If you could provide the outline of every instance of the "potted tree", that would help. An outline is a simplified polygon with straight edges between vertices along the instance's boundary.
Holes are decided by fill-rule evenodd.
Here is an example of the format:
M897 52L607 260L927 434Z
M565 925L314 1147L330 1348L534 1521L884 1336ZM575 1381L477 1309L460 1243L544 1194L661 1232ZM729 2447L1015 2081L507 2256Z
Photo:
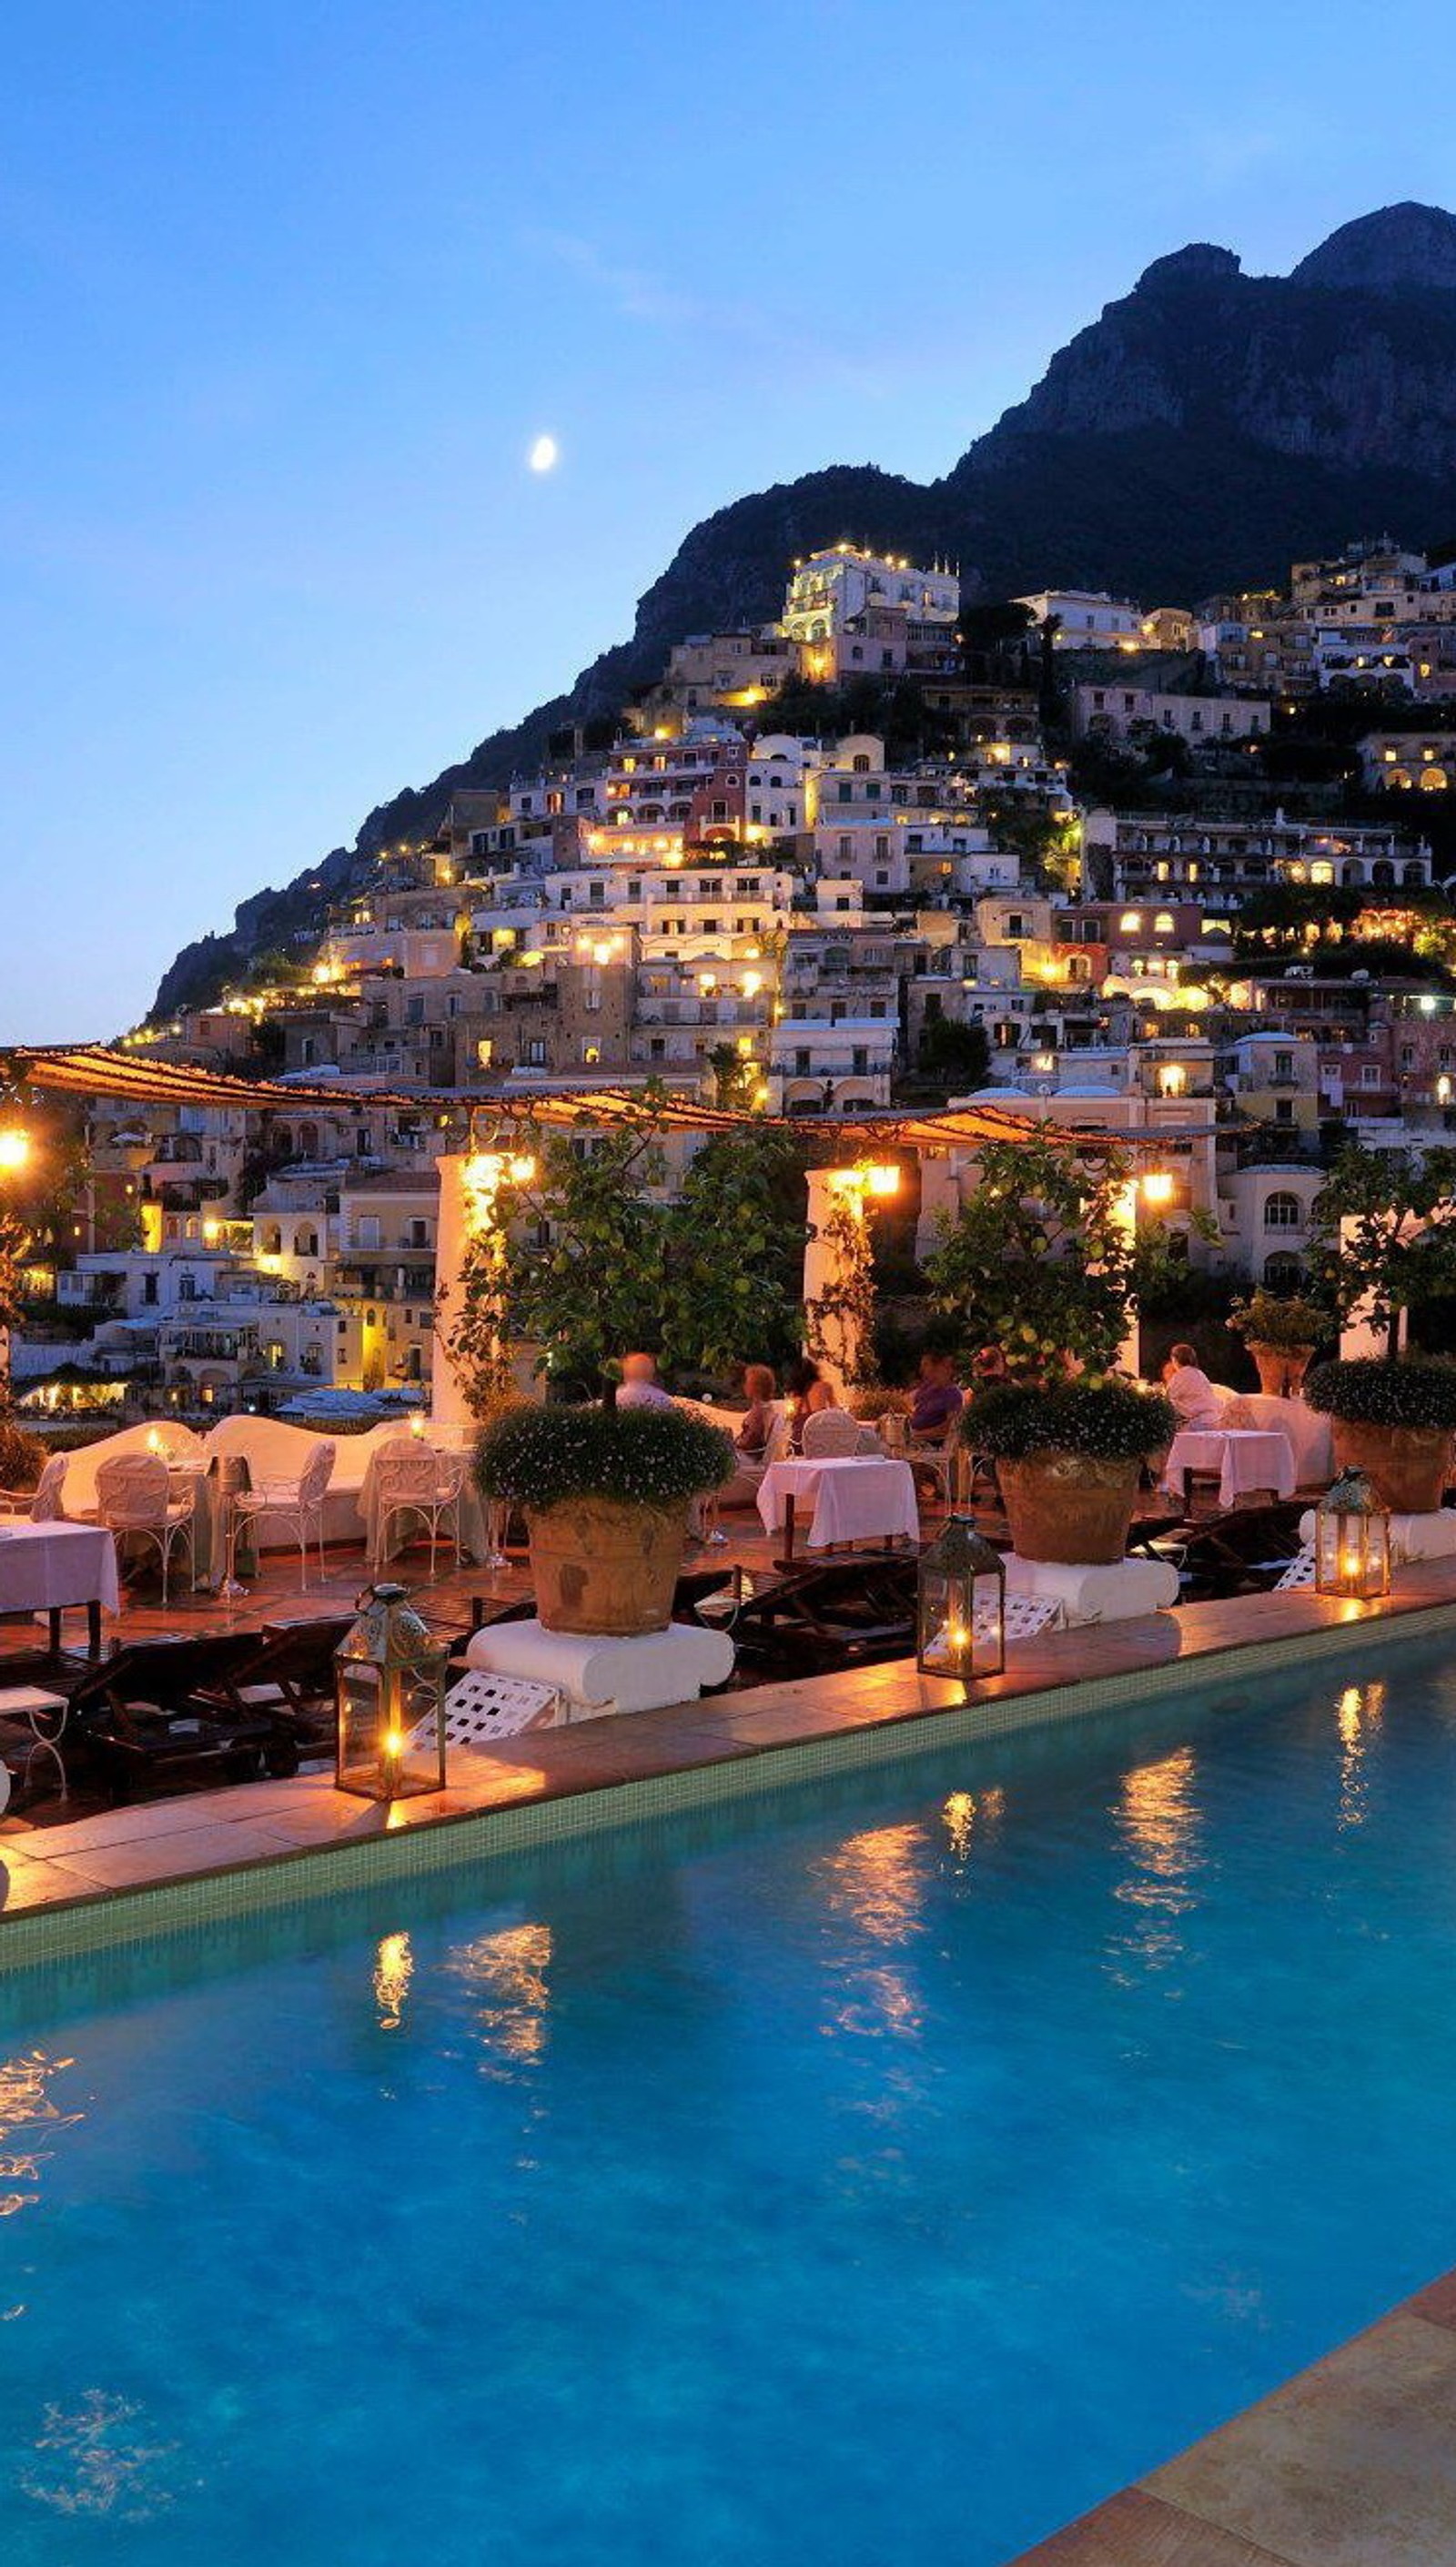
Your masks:
M1367 1475L1383 1505L1398 1513L1418 1514L1439 1511L1451 1473L1453 1437L1456 1433L1456 1364L1440 1359L1374 1357L1330 1361L1311 1372L1305 1388L1308 1405L1330 1417L1335 1470L1358 1469Z
M982 1393L962 1415L961 1434L978 1455L994 1461L1016 1551L1022 1559L1077 1564L1107 1564L1122 1560L1143 1461L1170 1444L1178 1423L1171 1403L1162 1395L1126 1381L1089 1379L1058 1383L1010 1382Z
M1341 1154L1314 1204L1323 1277L1346 1329L1361 1331L1374 1350L1318 1366L1306 1381L1307 1403L1331 1417L1335 1466L1363 1468L1386 1507L1406 1514L1438 1510L1448 1481L1456 1426L1456 1366L1401 1353L1409 1322L1456 1290L1456 1150L1371 1153L1352 1145Z
M636 1636L668 1627L692 1501L730 1479L735 1462L729 1437L699 1417L671 1407L619 1409L593 1405L526 1405L505 1412L485 1429L476 1451L476 1476L485 1499L518 1507L525 1516L538 1617L547 1629Z
M964 1353L995 1344L1004 1356L1009 1384L978 1394L963 1413L961 1435L977 1454L995 1459L1015 1546L1024 1559L1098 1564L1122 1558L1142 1460L1170 1443L1177 1422L1169 1402L1111 1374L1129 1327L1135 1286L1157 1265L1158 1243L1140 1243L1127 1214L1128 1169L1113 1153L1091 1162L1065 1143L1040 1135L984 1149L978 1186L955 1220L943 1220L940 1245L926 1265L934 1307L953 1324Z
M1282 1295L1258 1286L1248 1301L1233 1304L1228 1325L1242 1335L1259 1372L1261 1392L1286 1399L1298 1395L1317 1343L1329 1324L1315 1302L1300 1295Z

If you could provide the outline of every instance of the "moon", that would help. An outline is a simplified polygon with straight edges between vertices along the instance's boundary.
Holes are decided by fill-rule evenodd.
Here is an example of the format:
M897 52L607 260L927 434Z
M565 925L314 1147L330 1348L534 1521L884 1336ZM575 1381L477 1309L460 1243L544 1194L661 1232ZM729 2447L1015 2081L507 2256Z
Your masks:
M542 432L534 438L529 448L527 460L531 471L538 474L547 474L555 468L559 459L559 446L556 437L552 433Z

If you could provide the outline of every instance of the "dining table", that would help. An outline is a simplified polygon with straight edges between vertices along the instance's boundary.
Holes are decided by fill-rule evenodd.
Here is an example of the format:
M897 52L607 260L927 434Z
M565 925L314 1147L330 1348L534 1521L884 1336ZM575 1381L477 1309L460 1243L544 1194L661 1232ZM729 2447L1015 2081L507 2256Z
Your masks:
M913 1474L907 1462L887 1456L854 1456L776 1461L766 1468L756 1494L757 1510L766 1532L784 1531L784 1561L792 1562L799 1513L811 1510L805 1543L808 1550L823 1550L867 1539L884 1543L919 1540L919 1517Z
M61 1614L69 1607L85 1606L88 1617L88 1647L93 1656L100 1655L103 1609L116 1614L121 1605L115 1542L109 1530L98 1525L22 1521L0 1524L0 1615L47 1614L49 1621L51 1654L61 1654Z
M1174 1436L1162 1476L1162 1487L1188 1506L1191 1474L1218 1474L1220 1506L1228 1511L1252 1491L1273 1490L1279 1499L1291 1498L1298 1482L1294 1448L1289 1438L1276 1430L1219 1428L1183 1429Z

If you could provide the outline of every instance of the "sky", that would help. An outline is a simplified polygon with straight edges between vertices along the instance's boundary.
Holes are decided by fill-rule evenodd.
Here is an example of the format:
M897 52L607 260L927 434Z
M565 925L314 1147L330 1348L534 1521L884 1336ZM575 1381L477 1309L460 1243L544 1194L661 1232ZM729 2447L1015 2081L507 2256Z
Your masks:
M1281 272L1342 220L1398 197L1453 200L1446 127L1411 104L1446 89L1456 50L1449 0L1225 0L1216 11L1076 0L8 0L0 94L0 812L4 832L0 1042L107 1036L139 1019L175 948L352 837L369 809L556 692L631 626L635 605L696 519L742 492L839 459L934 477L1039 376L1052 352L1157 256L1195 238L1226 242L1253 272ZM527 463L540 435L560 448L549 474Z

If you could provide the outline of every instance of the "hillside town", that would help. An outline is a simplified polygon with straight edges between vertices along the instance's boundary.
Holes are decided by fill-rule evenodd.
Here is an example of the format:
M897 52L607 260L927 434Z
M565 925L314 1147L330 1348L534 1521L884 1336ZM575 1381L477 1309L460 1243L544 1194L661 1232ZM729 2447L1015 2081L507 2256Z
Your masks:
M996 605L964 598L957 569L834 543L789 567L781 615L763 628L691 637L619 718L561 736L537 771L454 796L431 842L388 850L370 889L207 1005L126 1035L130 1051L275 1084L267 1106L128 1107L99 1096L74 1136L85 1172L26 1268L12 1358L18 1399L35 1412L314 1412L321 1394L408 1403L426 1396L435 1352L436 1158L454 1112L575 1099L589 1132L593 1096L638 1092L781 1118L875 1118L979 1101L1159 1147L1158 1212L1189 1267L1228 1288L1300 1286L1323 1177L1340 1143L1419 1150L1456 1121L1456 920L1446 893L1456 862L1456 566L1381 539L1292 567L1287 590L1170 606L1054 589ZM920 1152L913 1248L933 1247L938 1216L975 1182L974 1152Z

